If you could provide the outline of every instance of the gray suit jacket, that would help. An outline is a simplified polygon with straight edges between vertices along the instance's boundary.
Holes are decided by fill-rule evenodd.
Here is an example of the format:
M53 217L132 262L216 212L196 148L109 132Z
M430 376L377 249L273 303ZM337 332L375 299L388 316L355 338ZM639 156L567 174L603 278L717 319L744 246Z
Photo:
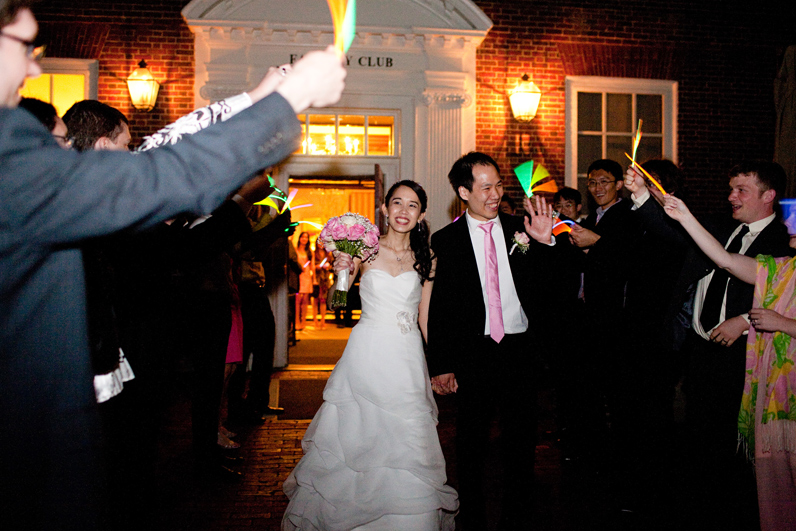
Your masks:
M127 228L144 229L184 211L208 213L255 172L282 160L296 149L301 128L290 105L276 93L225 122L185 138L180 143L137 155L115 152L68 152L61 149L42 125L23 109L0 109L0 365L0 484L0 512L11 522L24 522L32 528L92 528L96 527L96 497L101 487L97 451L96 407L87 344L83 268L79 242Z

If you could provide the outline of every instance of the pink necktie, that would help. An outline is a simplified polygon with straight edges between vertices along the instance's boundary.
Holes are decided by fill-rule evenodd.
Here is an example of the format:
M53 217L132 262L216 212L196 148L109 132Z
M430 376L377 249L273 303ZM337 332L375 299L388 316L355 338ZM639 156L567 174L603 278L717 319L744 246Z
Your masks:
M500 292L498 270L498 265L496 249L491 233L491 229L494 222L487 222L478 226L485 232L484 245L485 249L486 265L485 275L489 308L490 330L490 336L495 342L499 343L504 336L504 330Z

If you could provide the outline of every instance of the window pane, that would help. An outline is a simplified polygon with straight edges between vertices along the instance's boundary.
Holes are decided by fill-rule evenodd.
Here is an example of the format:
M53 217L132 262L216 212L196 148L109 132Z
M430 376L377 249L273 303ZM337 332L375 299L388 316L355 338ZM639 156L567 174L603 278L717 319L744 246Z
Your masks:
M365 155L365 119L364 115L339 115L338 131L339 155Z
M332 155L336 154L335 124L335 115L325 114L313 114L309 116L309 127L310 133L306 151L307 154L316 155Z
M632 155L632 136L609 136L607 139L607 149L606 158L616 161L623 167L627 167L630 162L625 155L625 153ZM638 153L636 157L640 160Z
M47 102L51 102L51 74L42 74L36 78L27 78L23 87L20 91L21 97L35 98Z
M585 174L590 164L596 160L602 159L602 140L600 136L586 135L578 135L578 174Z
M578 100L578 131L602 131L602 93L595 93L581 92L577 94Z
M390 156L394 155L393 148L394 120L394 116L368 116L368 155L385 155Z
M632 95L628 94L607 94L607 131L612 132L631 132L632 112Z
M662 156L662 139L659 137L649 137L643 135L636 156L637 161L642 163L651 159L660 159ZM644 131L646 125L645 121L641 129Z
M637 114L638 118L643 120L642 133L662 133L662 95L637 95Z
M53 74L53 98L51 102L61 117L75 103L85 99L85 77L81 74Z

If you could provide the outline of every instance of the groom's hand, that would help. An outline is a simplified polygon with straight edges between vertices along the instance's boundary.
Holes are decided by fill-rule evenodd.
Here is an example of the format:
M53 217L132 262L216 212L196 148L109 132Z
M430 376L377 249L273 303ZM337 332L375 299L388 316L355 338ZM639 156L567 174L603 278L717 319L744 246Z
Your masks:
M537 196L537 200L535 206L527 196L524 200L524 207L530 218L530 223L527 216L523 220L527 234L538 242L548 245L552 243L553 209L553 205L547 205L545 198Z
M458 388L458 383L456 382L454 373L448 373L436 376L431 379L432 390L438 394L443 395L451 394L456 392Z

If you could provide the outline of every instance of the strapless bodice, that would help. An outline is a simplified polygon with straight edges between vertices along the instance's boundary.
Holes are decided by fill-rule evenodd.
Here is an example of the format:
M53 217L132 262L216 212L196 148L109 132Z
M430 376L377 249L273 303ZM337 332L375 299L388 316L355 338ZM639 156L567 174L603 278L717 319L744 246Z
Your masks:
M416 271L408 271L394 277L384 270L371 268L362 275L360 283L360 295L362 303L362 314L359 322L393 326L397 326L405 333L416 327L418 306L421 298L421 289L420 278Z

